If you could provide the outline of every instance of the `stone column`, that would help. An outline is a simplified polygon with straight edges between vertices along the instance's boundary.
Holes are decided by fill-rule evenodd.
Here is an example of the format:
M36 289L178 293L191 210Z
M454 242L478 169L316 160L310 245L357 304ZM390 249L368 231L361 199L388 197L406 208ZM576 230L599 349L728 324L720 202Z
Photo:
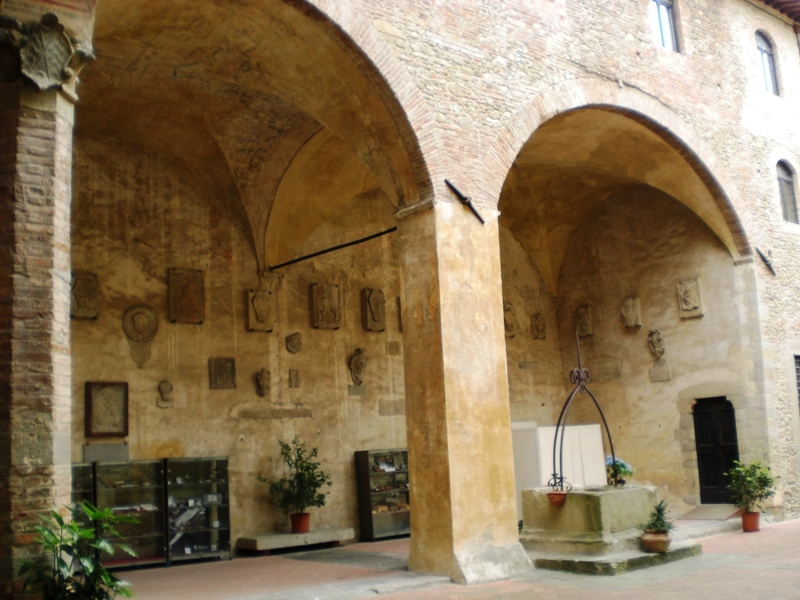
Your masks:
M46 15L41 22L30 27L6 23L1 31L4 65L0 87L0 599L17 598L21 585L17 572L23 558L34 552L33 531L41 513L69 504L71 487L70 426L71 411L70 310L70 221L73 109L74 94L68 90L77 72L67 66L75 56L74 47L53 15Z
M455 581L468 583L503 578L531 566L518 538L509 407L497 213L484 208L485 227L463 205L437 201L430 205L400 211L397 216L401 243L402 308L405 360L405 380L412 515L410 569L449 576Z

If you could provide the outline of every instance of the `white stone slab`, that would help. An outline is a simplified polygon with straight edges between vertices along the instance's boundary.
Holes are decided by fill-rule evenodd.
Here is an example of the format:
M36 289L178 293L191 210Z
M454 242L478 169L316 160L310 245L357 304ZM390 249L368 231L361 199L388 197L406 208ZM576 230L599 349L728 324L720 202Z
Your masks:
M259 551L264 551L334 542L340 542L355 539L355 533L353 528L332 528L314 530L307 533L297 534L286 533L268 534L252 537L242 537L237 540L237 547L244 550Z

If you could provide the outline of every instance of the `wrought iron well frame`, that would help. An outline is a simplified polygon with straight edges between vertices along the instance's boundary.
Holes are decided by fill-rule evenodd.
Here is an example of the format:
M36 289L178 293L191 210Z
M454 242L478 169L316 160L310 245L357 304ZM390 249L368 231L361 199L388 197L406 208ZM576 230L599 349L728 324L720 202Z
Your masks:
M578 366L570 372L570 380L575 386L562 407L556 426L553 445L553 473L548 485L555 491L568 491L573 488L565 479L563 472L563 448L567 422L570 410L575 399L579 393L587 393L592 400L600 415L608 438L612 461L611 465L613 477L609 484L617 486L619 478L618 469L611 433L604 414L595 396L586 385L590 379L588 369L583 368L579 334L576 330L576 342L578 362ZM557 449L558 451L558 466L557 463Z

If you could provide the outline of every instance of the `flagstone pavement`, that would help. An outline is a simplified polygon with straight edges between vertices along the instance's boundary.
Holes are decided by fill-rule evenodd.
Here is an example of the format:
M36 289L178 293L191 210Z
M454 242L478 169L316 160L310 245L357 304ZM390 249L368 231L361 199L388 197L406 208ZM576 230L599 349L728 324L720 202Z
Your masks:
M460 600L525 599L543 596L559 599L726 599L800 599L800 519L766 526L758 533L727 533L702 539L703 555L665 565L614 576L582 575L535 569L508 580L469 586L451 584L448 579L410 573L407 568L409 542L407 538L371 543L358 543L331 549L185 565L171 568L153 568L117 573L122 578L132 583L135 598L142 600L355 600L379 597L383 600Z

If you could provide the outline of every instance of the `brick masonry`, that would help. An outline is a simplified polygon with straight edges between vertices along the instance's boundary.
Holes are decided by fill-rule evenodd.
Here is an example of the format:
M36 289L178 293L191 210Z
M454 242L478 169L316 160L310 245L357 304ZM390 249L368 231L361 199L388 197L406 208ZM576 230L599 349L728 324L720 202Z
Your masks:
M412 1L353 0L353 8L332 10L324 0L314 3L337 18L345 32L357 31L356 42L366 37L363 21L368 19L416 84L419 94L408 93L406 78L393 72L388 84L398 85L397 102L411 102L406 113L422 147L438 198L449 198L438 190L439 178L445 173L459 181L480 206L495 206L509 169L521 148L541 123L562 112L586 106L604 106L641 120L680 150L711 190L728 221L740 255L749 256L755 247L771 250L777 262L777 278L755 257L755 284L743 286L751 332L745 406L757 406L765 417L767 438L742 450L748 460L765 459L782 478L778 500L787 516L800 515L800 422L793 356L800 353L800 278L794 264L800 253L800 228L783 222L775 171L777 160L785 160L800 171L800 126L794 113L800 94L800 60L797 31L789 19L759 2L744 0L729 3L675 2L680 53L654 47L647 19L648 0L613 0L601 3L572 1L507 3L501 7L489 0L437 3ZM781 96L763 93L754 36L760 30L773 42ZM377 65L387 64L387 51L372 41L362 51L378 56ZM435 138L444 150L433 154L420 142ZM420 114L433 115L436 131L429 131L430 119L416 120ZM687 451L693 440L687 431ZM420 95L427 108L420 109Z
M65 101L53 92L35 96L17 84L4 84L0 90L0 244L3 250L0 264L0 476L0 598L13 598L12 575L32 549L29 544L40 513L68 504L71 484L69 445L71 392L69 300L70 294L70 218L72 142L71 105L57 112L57 107Z

